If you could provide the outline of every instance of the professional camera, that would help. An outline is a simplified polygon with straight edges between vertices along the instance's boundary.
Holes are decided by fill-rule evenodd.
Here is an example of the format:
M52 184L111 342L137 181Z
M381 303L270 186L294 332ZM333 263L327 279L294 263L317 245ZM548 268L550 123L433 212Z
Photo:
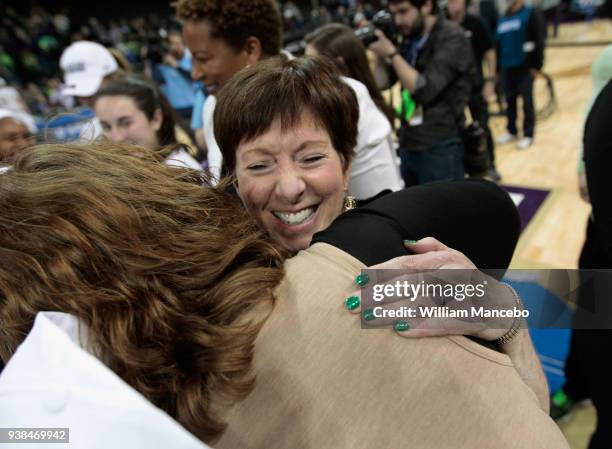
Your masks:
M355 31L355 34L361 41L366 48L378 39L378 38L374 32L377 28L384 33L387 38L393 42L397 42L397 34L393 16L391 13L385 10L381 10L374 15L370 24Z

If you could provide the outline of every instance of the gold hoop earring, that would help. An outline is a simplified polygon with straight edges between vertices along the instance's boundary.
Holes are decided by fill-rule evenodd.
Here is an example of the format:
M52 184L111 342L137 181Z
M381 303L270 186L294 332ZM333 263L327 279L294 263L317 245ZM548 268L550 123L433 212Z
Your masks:
M354 209L357 207L357 203L354 197L349 195L346 195L344 199L343 210L344 212L349 210Z

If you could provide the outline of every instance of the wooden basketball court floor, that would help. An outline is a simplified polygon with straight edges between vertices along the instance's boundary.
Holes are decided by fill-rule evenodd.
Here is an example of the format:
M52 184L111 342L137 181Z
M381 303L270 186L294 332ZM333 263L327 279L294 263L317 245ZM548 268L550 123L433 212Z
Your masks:
M559 38L550 41L546 51L544 71L552 77L558 102L557 110L548 118L536 123L535 142L529 149L520 151L512 144L497 146L496 151L497 166L502 176L502 183L551 190L548 197L523 233L512 263L512 268L576 268L578 258L584 239L587 218L590 212L590 206L580 198L578 189L577 166L580 151L585 113L591 94L590 66L605 46L600 45L555 47L555 43L612 42L612 21L598 21L591 24L583 23L561 25ZM499 135L505 132L505 118L495 117L490 122L493 133ZM536 83L536 104L541 105L545 100L545 82L539 79Z
M522 234L510 268L577 268L577 262L584 239L587 219L590 213L590 205L580 198L578 187L577 164L579 158L586 107L591 97L590 66L604 47L605 42L612 43L612 21L600 21L561 25L558 38L549 40L545 56L544 71L552 77L558 103L556 111L549 117L536 124L534 145L526 150L517 150L512 143L496 147L496 162L504 184L550 190L550 193ZM569 441L572 449L585 449L595 425L596 417L593 406L586 406L574 413L561 427ZM498 136L505 132L505 118L495 117L490 122L494 135ZM539 79L536 83L536 105L545 103L546 92L545 83Z

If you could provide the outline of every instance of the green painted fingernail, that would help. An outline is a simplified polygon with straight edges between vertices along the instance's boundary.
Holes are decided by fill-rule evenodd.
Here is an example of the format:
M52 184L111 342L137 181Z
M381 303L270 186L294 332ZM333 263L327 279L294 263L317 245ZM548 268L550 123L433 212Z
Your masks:
M370 321L376 318L374 314L374 313L373 309L366 309L363 313L363 317L365 321Z
M414 244L418 243L418 240L403 240L404 244Z
M401 332L406 331L410 329L410 326L408 322L406 321L397 321L394 326L394 330L398 332Z
M354 310L360 306L360 298L357 296L351 296L347 298L346 297L345 304L346 308L350 311Z
M365 286L370 280L369 275L366 273L362 273L364 274L359 274L355 279L355 283L361 287Z

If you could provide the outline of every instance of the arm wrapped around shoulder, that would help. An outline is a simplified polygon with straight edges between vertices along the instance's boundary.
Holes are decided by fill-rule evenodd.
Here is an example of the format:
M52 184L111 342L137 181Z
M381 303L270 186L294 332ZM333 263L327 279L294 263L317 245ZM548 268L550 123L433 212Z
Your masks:
M381 197L364 206L341 215L330 228L314 236L313 242L329 243L349 253L368 266L377 264L407 253L402 240L411 239L415 240L430 236L435 238L451 248L464 253L479 269L508 269L520 232L520 222L517 209L508 194L494 183L482 180L462 180L458 181L438 182L413 187Z

